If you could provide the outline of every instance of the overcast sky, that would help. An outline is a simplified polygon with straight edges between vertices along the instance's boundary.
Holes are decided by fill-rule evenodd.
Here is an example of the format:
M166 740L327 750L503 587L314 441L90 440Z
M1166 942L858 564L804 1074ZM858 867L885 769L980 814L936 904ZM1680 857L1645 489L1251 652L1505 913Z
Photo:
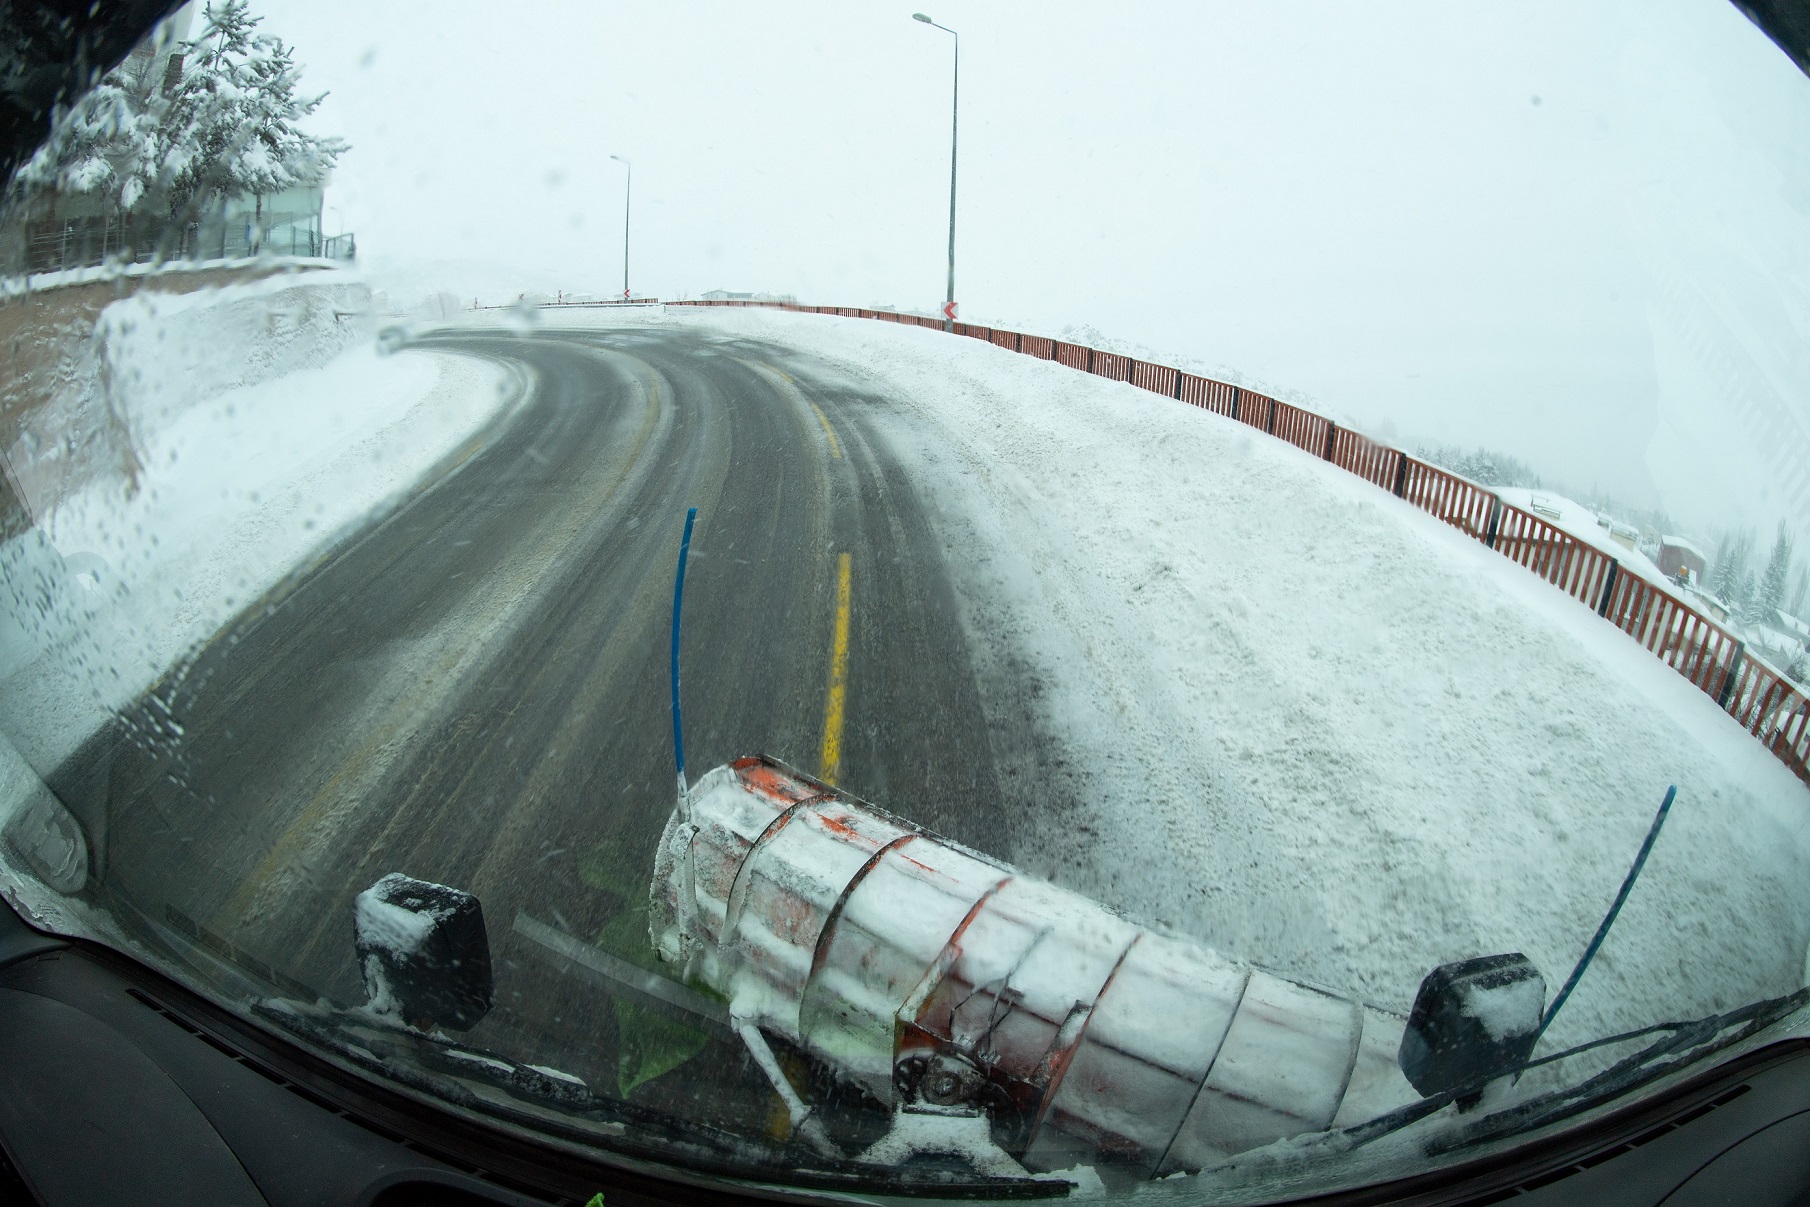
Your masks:
M1687 527L1790 516L1810 534L1810 82L1725 0L1640 0L1631 3L1089 4L917 0L963 36L957 290L964 317L1053 333L1082 326L1216 366L1402 442L1449 440L1496 447L1584 490L1596 483L1640 504L1664 503ZM932 308L942 301L947 216L951 37L910 19L913 3L394 3L255 0L268 29L296 45L307 90L330 90L313 126L352 142L329 192L328 227L356 230L361 253L380 272L427 259L489 262L413 275L496 301L517 288L621 289L624 156L634 161L633 288L670 297L717 288L790 292L808 301Z

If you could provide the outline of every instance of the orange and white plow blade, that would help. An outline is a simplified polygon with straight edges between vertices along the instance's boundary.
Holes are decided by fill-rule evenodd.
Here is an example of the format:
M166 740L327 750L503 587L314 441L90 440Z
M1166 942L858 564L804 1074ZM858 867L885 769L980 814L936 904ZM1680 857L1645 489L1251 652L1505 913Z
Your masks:
M909 1096L934 1057L979 1070L998 1143L1033 1171L1108 1161L1150 1177L1201 1168L1286 1137L1361 1122L1418 1099L1395 1062L1405 1020L1347 997L1237 963L1202 945L1133 926L1090 899L1022 874L767 759L747 757L700 778L666 829L652 887L653 943L685 978L727 996L733 1014L811 1051L892 1104Z

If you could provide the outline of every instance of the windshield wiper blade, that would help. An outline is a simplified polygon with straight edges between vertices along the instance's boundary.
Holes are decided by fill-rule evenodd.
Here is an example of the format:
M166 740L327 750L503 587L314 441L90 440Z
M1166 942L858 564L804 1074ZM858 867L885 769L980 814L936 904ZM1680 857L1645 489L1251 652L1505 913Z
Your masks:
M1607 1103L1631 1091L1739 1043L1810 1004L1810 987L1782 997L1766 999L1690 1022L1659 1025L1672 1030L1670 1035L1628 1056L1575 1086L1531 1098L1449 1133L1430 1138L1425 1149L1431 1155L1453 1151L1542 1127ZM1532 1063L1547 1063L1625 1037L1609 1037Z
M1514 1074L1613 1044L1660 1032L1669 1034L1576 1085L1539 1095L1427 1139L1423 1147L1427 1155L1443 1154L1534 1130L1603 1105L1633 1090L1739 1043L1810 1004L1810 987L1785 996L1757 1001L1728 1012L1687 1021L1662 1023L1590 1041L1524 1064ZM1428 1117L1483 1086L1461 1087L1433 1095L1343 1131L1340 1152L1361 1147Z

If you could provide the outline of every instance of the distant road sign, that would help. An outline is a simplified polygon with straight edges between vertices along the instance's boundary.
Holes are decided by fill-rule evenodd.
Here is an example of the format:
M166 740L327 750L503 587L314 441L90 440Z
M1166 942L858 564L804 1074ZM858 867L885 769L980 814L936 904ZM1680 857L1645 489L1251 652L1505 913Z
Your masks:
M622 295L625 301L631 299L631 293L629 289L625 288Z
M956 317L956 311L957 303L953 300L946 303L942 309L943 316L947 319L953 321Z

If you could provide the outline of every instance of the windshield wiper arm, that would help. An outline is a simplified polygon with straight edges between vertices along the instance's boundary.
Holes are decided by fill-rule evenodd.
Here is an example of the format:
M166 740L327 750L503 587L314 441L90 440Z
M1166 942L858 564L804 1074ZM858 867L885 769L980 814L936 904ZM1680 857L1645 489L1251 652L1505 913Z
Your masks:
M1609 1102L1640 1086L1736 1044L1810 1004L1810 987L1789 995L1754 1002L1724 1013L1681 1022L1666 1022L1594 1040L1523 1064L1514 1074L1603 1047L1659 1032L1670 1032L1664 1038L1628 1056L1577 1085L1534 1097L1427 1140L1423 1150L1429 1155L1447 1153L1542 1127ZM1426 1118L1482 1086L1464 1086L1428 1097L1343 1131L1344 1150L1360 1147ZM1678 1059L1664 1060L1679 1053L1690 1053Z
M1782 997L1763 1000L1686 1023L1662 1024L1652 1030L1671 1029L1671 1035L1625 1058L1573 1087L1544 1094L1507 1108L1452 1133L1431 1138L1425 1148L1429 1155L1452 1151L1534 1129L1583 1112L1742 1041L1810 1003L1810 987ZM1533 1063L1545 1063L1641 1033L1635 1032L1583 1045Z

